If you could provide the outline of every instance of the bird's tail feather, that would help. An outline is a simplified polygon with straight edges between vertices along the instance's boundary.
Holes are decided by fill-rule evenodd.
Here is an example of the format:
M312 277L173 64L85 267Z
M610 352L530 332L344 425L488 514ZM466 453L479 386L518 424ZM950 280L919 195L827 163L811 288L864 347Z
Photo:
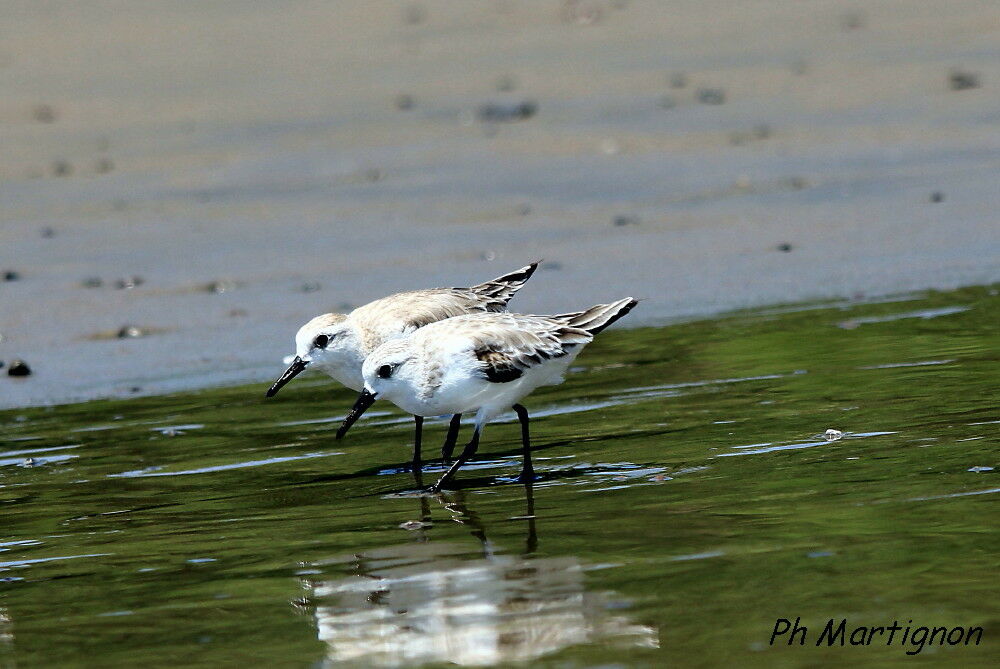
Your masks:
M500 301L505 305L513 296L530 278L537 268L539 262L534 262L526 266L514 271L478 285L470 287L471 291L482 297Z
M626 297L611 303L596 305L583 311L558 315L554 317L565 321L569 326L588 331L594 336L627 314L638 304L638 300L631 297Z

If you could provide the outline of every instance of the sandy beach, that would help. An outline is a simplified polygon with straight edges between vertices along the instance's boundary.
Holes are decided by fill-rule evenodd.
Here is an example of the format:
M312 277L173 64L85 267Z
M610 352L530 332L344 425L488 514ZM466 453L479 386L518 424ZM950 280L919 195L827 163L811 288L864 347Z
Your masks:
M644 299L630 325L653 324L733 309L824 298L857 298L1000 281L1000 8L994 0L850 2L460 2L377 3L7 2L0 37L0 303L0 361L26 360L33 374L21 379L0 375L0 408L155 393L275 377L301 323L324 310L345 310L396 290L480 282L540 258L546 262L511 307L528 312L564 311L631 294Z

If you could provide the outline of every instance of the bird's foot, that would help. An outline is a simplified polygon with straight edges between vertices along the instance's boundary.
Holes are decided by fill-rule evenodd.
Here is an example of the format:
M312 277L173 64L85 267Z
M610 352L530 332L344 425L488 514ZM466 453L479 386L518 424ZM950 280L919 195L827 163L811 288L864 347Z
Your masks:
M530 483L535 481L537 477L533 469L523 470L521 472L515 480L516 482L523 483Z

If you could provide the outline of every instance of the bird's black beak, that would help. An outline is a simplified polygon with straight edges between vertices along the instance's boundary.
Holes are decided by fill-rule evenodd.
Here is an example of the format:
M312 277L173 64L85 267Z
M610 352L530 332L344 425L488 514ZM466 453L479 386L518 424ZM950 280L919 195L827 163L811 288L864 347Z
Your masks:
M266 397L272 397L287 383L306 368L309 363L296 356L291 364L285 371L273 384L266 392Z
M370 393L367 389L363 389L359 395L354 405L338 430L336 434L336 439L342 439L343 437L351 427L361 416L377 399L377 395Z

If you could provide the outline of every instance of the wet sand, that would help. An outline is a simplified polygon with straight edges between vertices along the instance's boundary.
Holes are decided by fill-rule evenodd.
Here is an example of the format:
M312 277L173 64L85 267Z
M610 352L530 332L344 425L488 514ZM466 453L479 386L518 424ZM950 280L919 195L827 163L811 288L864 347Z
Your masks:
M1000 7L991 0L884 2L870 8L854 2L583 2L255 3L25 3L6 8L0 50L0 140L0 272L17 272L17 281L0 281L0 360L25 359L34 373L23 380L0 376L0 407L52 403L114 395L146 394L274 377L300 323L322 310L343 309L403 288L476 283L542 257L547 263L512 305L522 311L562 311L631 293L645 300L630 318L633 326L801 299L866 296L1000 281ZM114 285L136 275L143 281L130 289ZM128 325L147 336L117 338Z

